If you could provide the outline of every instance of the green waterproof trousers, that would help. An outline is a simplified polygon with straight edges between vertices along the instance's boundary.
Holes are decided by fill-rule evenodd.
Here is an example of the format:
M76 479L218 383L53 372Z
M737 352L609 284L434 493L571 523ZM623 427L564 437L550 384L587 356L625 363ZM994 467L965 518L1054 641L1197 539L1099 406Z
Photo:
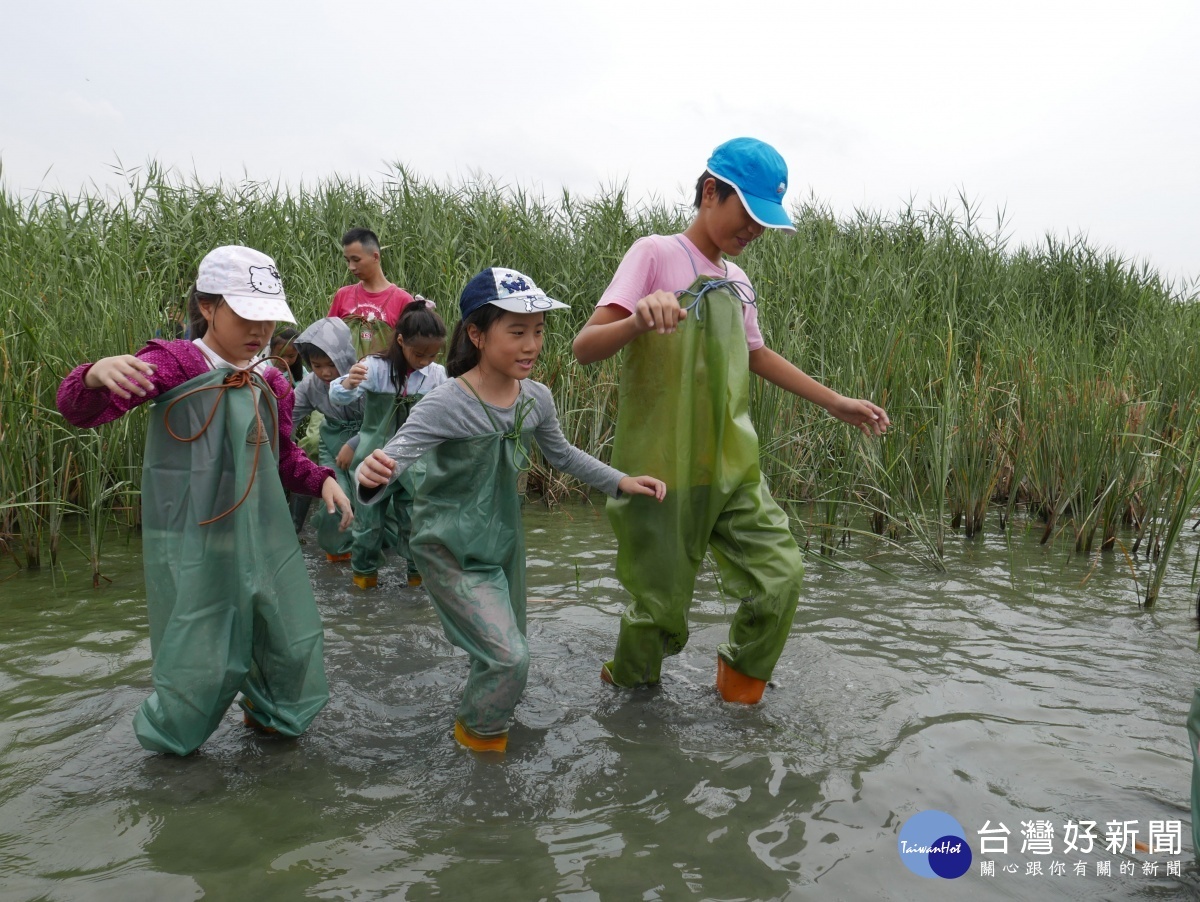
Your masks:
M254 719L288 737L301 734L329 699L323 664L323 628L277 471L277 402L268 384L251 372L219 369L193 379L157 398L151 409L143 471L143 546L154 690L135 714L134 729L139 742L148 750L185 755L199 747L214 731L239 689L252 706Z
M351 564L354 574L374 574L378 570L384 547L395 547L400 555L408 559L410 572L414 572L408 548L408 537L411 521L412 486L417 474L406 472L385 499L375 504L358 506L355 512L351 550ZM385 392L364 391L364 411L359 443L351 468L351 474L370 453L385 446L407 419L409 411L424 395L403 395Z
M294 439L311 461L319 462L319 428L325 416L319 411L314 411L306 418L303 429L294 432ZM293 523L297 536L302 532L315 499L311 496L307 496L294 493L287 493Z
M727 642L719 646L718 653L738 673L767 681L788 638L800 591L804 566L786 515L772 499L759 469L758 440L749 415L749 373L741 294L749 287L701 276L683 296L692 299L689 315L673 334L644 333L626 347L620 377L619 406L612 465L626 473L650 474L666 481L669 491L663 504L642 495L608 500L607 510L618 541L617 576L633 598L622 617L614 660L606 666L615 683L628 687L659 682L663 656L678 653L688 640L688 615L697 574L707 548L712 549L726 593L740 599Z
M322 416L319 426L318 461L321 465L333 469L339 484L350 498L355 497L353 482L353 470L343 470L337 466L335 459L344 444L360 431L361 423L357 421L336 421ZM313 519L318 542L323 551L331 555L341 555L351 551L353 542L353 532L340 530L341 512L336 510L332 515L319 503Z
M520 414L515 429L506 435L498 432L443 443L421 458L413 505L412 552L449 641L470 655L470 672L456 719L471 733L483 737L504 734L525 686L530 661L526 638L525 549L517 480L523 461L527 461L530 436L521 434Z

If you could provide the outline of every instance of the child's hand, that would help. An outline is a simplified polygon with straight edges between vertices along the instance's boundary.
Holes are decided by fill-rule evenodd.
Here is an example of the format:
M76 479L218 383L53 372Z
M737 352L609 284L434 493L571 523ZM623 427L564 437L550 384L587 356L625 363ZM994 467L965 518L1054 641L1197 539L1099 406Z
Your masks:
M680 320L686 319L687 311L681 307L675 295L667 291L660 290L639 300L635 306L634 317L640 332L656 331L660 334L674 333Z
M858 428L866 435L882 435L890 425L890 421L884 409L867 400L853 399L840 395L829 409L830 414Z
M335 463L338 468L344 470L348 469L352 462L354 454L354 450L351 445L347 443L342 446L335 458Z
M325 504L328 513L333 514L336 508L341 510L342 516L339 525L339 532L347 529L353 520L354 516L351 501L339 484L336 479L328 476L321 486L321 498Z
M83 380L86 387L93 389L106 388L114 394L123 399L128 400L135 394L144 398L148 391L152 391L154 386L149 377L154 374L156 367L132 355L119 355L100 359L87 372Z
M360 485L370 488L386 485L390 480L396 466L395 462L381 450L375 450L368 457L364 459L358 470L358 481Z
M352 389L358 387L366 378L368 371L366 363L363 360L353 365L346 377L343 378L342 383L345 388Z
M660 503L665 497L667 488L664 482L653 477L644 475L635 477L627 476L622 478L617 486L623 494L636 494L653 496Z

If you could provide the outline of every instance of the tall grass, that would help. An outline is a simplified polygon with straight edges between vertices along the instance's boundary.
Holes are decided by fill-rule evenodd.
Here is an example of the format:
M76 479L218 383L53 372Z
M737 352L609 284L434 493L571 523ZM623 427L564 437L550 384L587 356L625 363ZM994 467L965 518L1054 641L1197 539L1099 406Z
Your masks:
M1023 527L1084 554L1107 551L1150 563L1136 570L1142 603L1153 603L1161 588L1160 572L1198 499L1200 311L1154 273L1075 241L1008 248L1000 222L988 231L970 206L836 217L817 204L798 209L798 235L766 234L740 261L758 288L760 322L769 345L842 393L872 398L887 408L895 426L885 440L869 440L771 385L755 384L753 399L765 470L807 547L828 554L869 554L884 542L941 567L949 537ZM345 280L337 241L346 227L368 224L382 237L386 273L396 282L433 299L453 321L457 295L470 274L499 263L527 272L573 309L554 314L537 376L552 386L568 438L606 458L615 418L618 359L583 369L572 360L569 346L629 245L640 235L682 229L690 212L657 203L632 206L621 190L548 199L485 179L442 186L397 168L379 184L333 179L298 191L256 182L205 184L178 178L153 165L133 174L124 196L40 194L28 202L0 194L0 542L21 567L53 561L68 513L80 513L98 579L101 535L118 512L134 523L145 417L129 416L92 438L67 427L54 411L54 391L61 377L78 362L136 350L179 310L201 256L219 243L245 243L275 256L301 323L323 316L331 295ZM581 491L570 479L539 466L532 475L533 487L556 499Z

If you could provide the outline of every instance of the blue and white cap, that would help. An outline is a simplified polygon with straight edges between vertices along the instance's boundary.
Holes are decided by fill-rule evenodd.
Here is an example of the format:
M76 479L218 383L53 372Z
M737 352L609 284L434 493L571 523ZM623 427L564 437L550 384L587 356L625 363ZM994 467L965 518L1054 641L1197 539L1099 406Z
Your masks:
M794 232L794 224L783 206L783 198L787 189L788 177L786 162L772 146L755 138L741 137L723 143L714 150L707 163L707 169L712 175L733 186L744 207L752 218L764 227Z
M463 319L486 304L495 305L507 311L519 313L537 313L555 309L569 308L566 304L548 297L530 278L515 270L497 267L485 270L473 277L465 287L460 297L460 311Z

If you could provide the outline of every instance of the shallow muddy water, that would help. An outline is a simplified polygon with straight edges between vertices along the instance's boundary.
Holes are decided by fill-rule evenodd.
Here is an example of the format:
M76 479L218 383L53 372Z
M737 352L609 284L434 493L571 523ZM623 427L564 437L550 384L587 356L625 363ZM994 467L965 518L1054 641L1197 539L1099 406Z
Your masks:
M615 637L624 595L611 574L616 548L601 511L574 506L554 512L528 507L531 674L504 759L477 758L455 746L450 730L467 663L446 641L423 592L402 587L403 567L385 570L376 591L354 590L346 569L309 557L324 622L332 700L307 735L294 742L246 731L235 708L198 755L183 759L147 754L134 741L130 717L150 686L149 650L137 545L113 538L104 567L113 584L94 592L82 563L69 576L22 573L0 584L0 898L64 900L273 899L625 900L1198 898L1200 887L1191 844L1186 711L1200 677L1188 578L1197 538L1192 532L1157 611L1139 612L1123 560L1080 561L1021 540L1013 551L995 535L951 544L948 575L932 573L892 552L842 570L811 558L794 631L763 704L750 709L722 704L713 688L716 644L724 640L731 611L709 576L699 583L689 648L667 662L659 689L619 693L597 679ZM905 821L928 809L956 817L974 854L971 868L958 880L922 879L903 865L896 844ZM1144 843L1153 820L1182 830L1180 852L1112 854L1103 847L1109 821L1132 821ZM1092 853L1064 853L1064 826L1089 819L1099 825ZM1022 822L1052 825L1051 854L1023 851ZM981 855L979 830L1007 827L1009 852Z

